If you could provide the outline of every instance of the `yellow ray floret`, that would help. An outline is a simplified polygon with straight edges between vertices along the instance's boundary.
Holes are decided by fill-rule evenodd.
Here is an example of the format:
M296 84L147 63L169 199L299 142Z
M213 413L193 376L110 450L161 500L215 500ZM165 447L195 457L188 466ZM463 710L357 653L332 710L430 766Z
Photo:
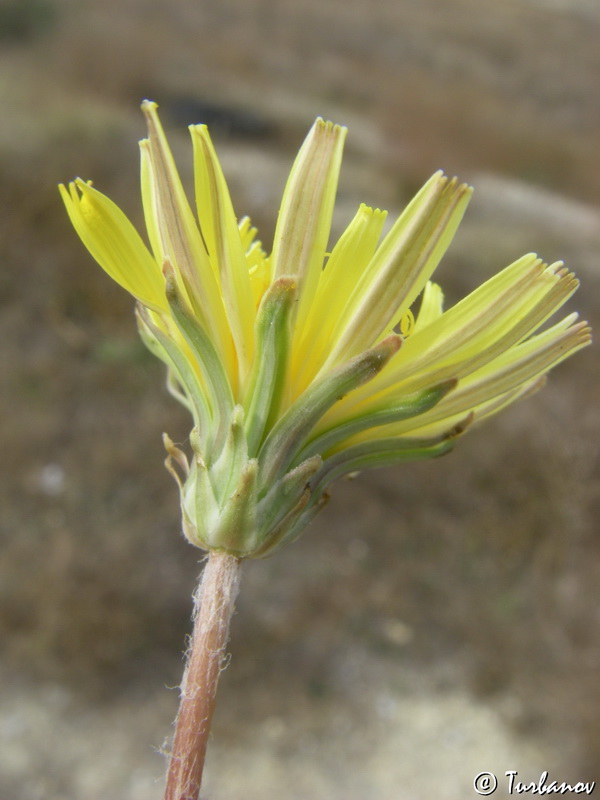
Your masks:
M93 188L90 184L78 179L67 186L60 185L60 191L72 224L86 247L104 270L119 284L148 307L166 310L166 301L164 295L164 280L160 270L133 226L119 208L108 198Z
M232 333L227 318L218 275L212 266L206 246L186 196L168 143L158 117L156 104L146 101L141 105L148 123L148 142L147 181L152 185L146 188L145 193L150 199L145 208L145 212L149 217L148 227L159 240L160 251L174 268L176 278L190 304L191 308L204 327L212 332L216 349L224 360L232 380L236 381L235 355L231 345Z
M318 118L309 133L294 163L284 191L275 233L272 260L274 278L293 277L300 288L298 307L294 314L300 329L310 311L311 304L322 269L329 236L344 142L347 129Z
M214 271L218 276L227 316L235 343L241 371L241 380L245 378L254 354L254 331L255 311L245 250L225 179L206 126L193 124L190 128L193 144L196 203L201 232Z

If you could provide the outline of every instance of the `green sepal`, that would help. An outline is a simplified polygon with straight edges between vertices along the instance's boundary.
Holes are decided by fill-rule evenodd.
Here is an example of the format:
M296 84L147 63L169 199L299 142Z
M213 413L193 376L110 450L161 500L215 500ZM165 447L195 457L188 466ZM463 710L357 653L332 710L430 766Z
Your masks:
M264 558L280 547L293 542L301 535L313 519L329 501L330 497L328 493L324 492L320 496L316 496L308 487L303 494L302 501L286 517L261 548L253 554L252 558Z
M221 511L219 524L207 539L207 547L223 549L237 556L242 557L250 555L256 548L259 542L259 534L256 524L256 493L258 470L258 463L256 459L249 459L242 471L236 489L226 501Z
M187 358L170 337L153 323L145 306L138 304L136 308L136 317L139 334L147 348L156 356L166 364L169 370L174 372L178 382L182 387L189 400L195 424L204 434L208 429L210 416L203 389Z
M276 415L279 405L287 366L290 338L290 314L297 296L297 288L295 279L284 277L275 281L265 292L258 310L256 322L256 354L249 381L249 388L244 405L247 409L246 418L246 431L249 453L254 456L258 451L270 418Z
M174 320L200 364L208 398L212 421L211 430L211 439L206 449L206 457L212 462L219 454L224 444L234 403L231 387L219 356L209 336L187 305L178 288L173 269L169 262L165 261L163 269L165 276L165 293Z
M228 483L233 484L233 490L220 503L215 491L215 478L198 451L197 431L192 431L190 441L195 453L188 476L182 490L182 506L184 521L184 533L191 543L204 549L223 549L242 557L252 552L257 545L256 510L256 484L258 465L255 459L247 460L236 473L229 476ZM243 416L237 415L238 419L232 424L232 428L242 428ZM239 467L239 454L235 453L235 459Z
M195 466L191 467L186 456L181 449L176 446L167 434L163 432L163 442L167 455L164 463L166 468L177 484L180 492L180 503L182 515L182 527L185 537L196 546L202 546L195 522L194 503L192 502L192 511L187 507L190 503L188 501L189 488L187 484L192 470ZM178 470L175 465L179 466Z
M197 421L194 405L188 395L184 385L180 379L175 368L171 365L167 365L167 371L166 386L170 395L184 406L192 415L196 423Z
M324 461L322 469L311 484L314 499L318 499L329 484L340 477L369 468L388 466L403 462L437 457L449 452L454 446L456 440L466 429L474 417L470 415L461 422L442 434L433 437L411 438L393 438L368 441L353 445L334 454Z
M269 531L280 523L283 518L288 514L290 507L294 507L301 498L315 474L322 468L323 463L320 456L314 456L306 460L290 471L274 484L259 501L257 509L257 524L259 529L263 531Z
M370 452L372 442L365 446L359 445L349 448L344 453L344 458L340 463L336 463L335 455L326 461L323 472L319 477L314 490L317 497L332 481L343 476L369 468L390 466L401 462L425 459L440 456L451 450L454 444L450 439L430 445L418 441L391 439L380 441L378 449Z
M221 452L211 468L210 475L216 497L220 504L231 494L248 460L248 450L244 427L245 414L242 406L236 405L233 410L226 440Z
M294 402L274 427L265 442L259 454L259 459L262 465L261 486L268 486L289 468L310 432L325 412L349 392L367 382L380 372L392 356L399 348L402 340L400 336L392 334L374 347L355 357L315 382Z
M211 533L217 528L220 515L220 509L212 487L208 468L200 454L195 453L190 466L190 474L184 485L182 492L182 507L184 522L184 533L190 542L194 545L205 549L210 546Z
M387 424L397 422L420 415L434 407L447 393L457 385L457 379L451 379L433 387L401 397L378 408L369 407L365 412L327 430L315 437L300 453L297 460L299 461L317 453L324 457L331 448L340 446L348 438L367 429L375 428Z
M263 558L269 555L280 546L284 542L289 531L294 528L299 518L309 502L311 495L310 489L307 487L303 491L296 504L289 510L275 527L270 530L268 535L262 544L253 551L251 555L252 558Z

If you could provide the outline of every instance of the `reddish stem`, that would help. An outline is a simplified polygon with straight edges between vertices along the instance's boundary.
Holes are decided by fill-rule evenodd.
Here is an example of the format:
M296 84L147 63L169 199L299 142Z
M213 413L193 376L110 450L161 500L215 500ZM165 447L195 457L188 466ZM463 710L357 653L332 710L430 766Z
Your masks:
M210 551L195 598L194 627L181 687L181 695L175 733L168 771L164 800L198 800L211 722L215 706L217 688L229 635L229 626L239 588L240 574L240 560L224 552Z

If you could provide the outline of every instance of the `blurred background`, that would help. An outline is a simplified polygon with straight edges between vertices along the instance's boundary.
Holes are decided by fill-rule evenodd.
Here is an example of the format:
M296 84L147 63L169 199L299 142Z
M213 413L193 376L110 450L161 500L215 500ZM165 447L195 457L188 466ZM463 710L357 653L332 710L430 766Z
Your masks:
M137 140L145 134L138 103L146 96L157 101L184 178L192 173L187 123L208 122L240 215L251 214L268 249L286 173L313 118L319 114L350 126L335 223L338 234L361 201L398 212L421 183L440 167L474 183L476 192L463 226L438 274L450 304L526 251L537 250L548 262L562 257L584 283L569 308L600 324L600 158L600 4L592 0L198 0L0 0L0 348L1 352L0 615L2 696L0 702L0 796L9 800L160 800L164 761L159 751L170 733L200 557L180 536L177 489L162 467L161 432L185 442L190 421L165 391L163 370L138 341L131 299L95 266L70 227L55 186L77 175L91 179L141 225ZM289 800L465 800L477 772L493 769L500 777L499 796L507 796L504 771L517 769L520 779L600 780L600 579L597 355L592 347L556 369L545 390L471 434L445 459L366 474L336 486L331 503L298 543L267 561L247 564L232 633L231 662L223 676L204 793L211 800L278 798Z

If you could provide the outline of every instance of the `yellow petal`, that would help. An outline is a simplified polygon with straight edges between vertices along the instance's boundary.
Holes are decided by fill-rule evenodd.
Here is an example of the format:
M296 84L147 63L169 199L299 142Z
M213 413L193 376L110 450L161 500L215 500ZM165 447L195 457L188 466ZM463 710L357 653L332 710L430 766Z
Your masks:
M319 371L328 356L333 332L338 324L340 316L359 278L375 252L387 214L379 209L374 210L363 204L336 244L320 276L316 292L303 331L297 334L293 355L294 387L294 396L304 389Z
M534 266L533 270L521 281L516 281L509 291L498 297L486 313L482 310L464 326L456 331L454 337L454 347L447 348L448 352L444 355L439 343L429 351L428 370L432 376L441 374L461 377L472 372L521 341L542 325L574 292L579 284L572 274L560 268L559 264L548 266L542 264ZM418 382L424 379L424 370L421 364L421 377ZM438 356L432 360L431 355L436 352ZM419 364L416 358L414 365Z
M551 328L510 349L494 360L459 382L458 388L440 403L440 408L435 410L435 416L462 412L478 406L491 399L539 377L578 350L590 343L590 330L586 323L574 324L578 316L574 313Z
M460 382L457 387L441 400L439 404L419 418L396 424L392 435L404 435L424 425L453 418L473 410L478 417L478 410L498 398L529 384L578 350L590 343L590 329L586 322L576 323L577 314L572 314L547 330L508 350Z
M339 320L336 336L326 363L326 369L372 345L379 337L387 334L404 314L425 285L451 241L463 215L471 195L471 188L463 184L458 185L455 179L450 181L440 173L436 173L416 196L392 228L357 282L353 292Z
M162 264L169 256L164 250L160 233L159 210L152 165L151 161L149 143L147 139L139 141L140 153L140 180L142 201L147 232L150 245L157 263Z
M252 292L252 297L255 310L257 310L267 289L272 285L270 259L265 255L260 246L260 243L255 243L246 255Z
M362 388L340 402L331 415L335 414L336 421L360 410L364 412L369 404L379 404L387 398L403 394L409 394L452 378L461 378L475 371L530 335L571 296L578 284L573 275L556 264L548 267L533 254L529 254L508 267L428 325L414 333L390 362L387 369L371 382L369 394Z
M578 315L573 314L543 333L511 349L480 370L459 383L457 388L451 391L432 409L417 417L367 430L343 442L339 447L345 447L365 441L393 438L431 436L438 435L450 430L469 414L476 422L489 417L542 385L546 372L591 342L590 327L584 322L573 325Z
M256 314L264 294L272 282L271 260L264 251L261 242L256 239L257 231L248 217L243 217L238 224L242 245L245 255L252 293L253 305Z
M296 158L285 188L275 231L272 261L274 278L288 276L294 278L299 288L299 302L297 316L300 327L309 311L323 265L329 236L346 129L318 118L311 129Z
M202 234L211 261L219 276L222 295L237 351L242 381L246 374L254 354L254 330L255 310L245 254L236 217L223 173L206 126L193 124L190 128L193 145L196 204Z
M91 254L104 270L119 284L148 307L159 310L166 310L168 306L165 298L163 277L160 270L138 234L123 212L111 200L79 178L67 188L63 184L59 187L61 195L74 228Z
M413 334L419 331L439 318L443 312L443 302L444 298L442 290L440 286L432 281L428 281L424 289L418 315L416 319Z
M520 259L484 284L432 323L410 338L393 363L386 377L388 386L401 391L420 375L429 375L435 380L456 377L476 368L526 337L544 322L576 289L577 283L573 276L554 265L547 267L534 253Z
M148 228L157 231L164 258L172 264L184 287L198 321L211 337L225 364L233 384L237 383L237 367L231 334L228 323L217 277L213 271L203 240L185 194L175 163L158 116L156 103L144 100L142 107L148 126L148 149L150 157L145 167L151 175L155 199L147 206L156 210L149 215Z
M249 217L244 215L238 222L239 231L244 251L246 252L256 243L257 228L253 226Z

